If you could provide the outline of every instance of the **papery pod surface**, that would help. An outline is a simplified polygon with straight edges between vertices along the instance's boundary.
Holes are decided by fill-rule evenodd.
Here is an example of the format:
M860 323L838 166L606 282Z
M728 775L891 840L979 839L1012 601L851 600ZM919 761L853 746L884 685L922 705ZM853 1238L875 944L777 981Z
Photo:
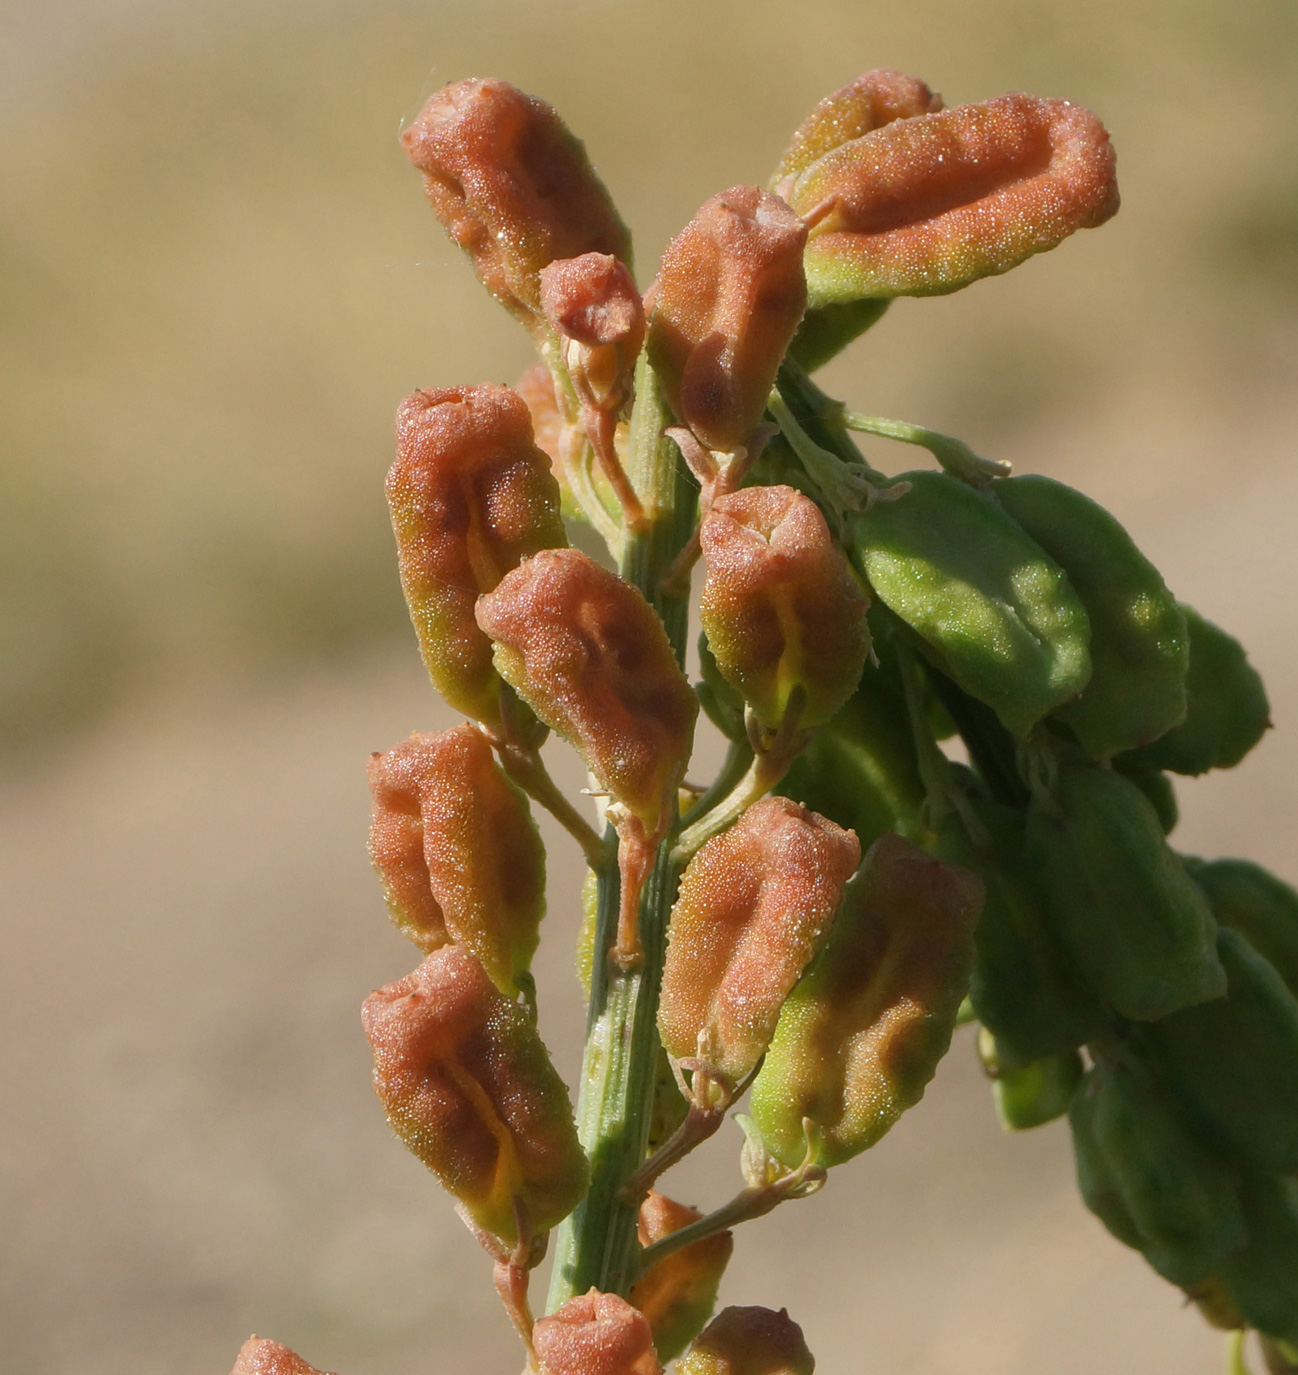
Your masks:
M501 996L471 952L449 944L430 954L414 973L373 993L363 1005L363 1023L375 1057L375 1088L396 1134L459 1201L477 1225L510 1246L518 1241L516 1201L522 1202L534 1236L548 1230L569 1214L584 1195L590 1171L578 1141L566 1086L553 1066L528 1009Z
M939 667L966 692L991 706L1009 731L1022 736L1043 716L1079 693L1090 677L1089 624L1085 611L1062 570L997 504L943 473L920 469L900 476L910 489L896 499L880 500L850 520L851 554L877 597L918 635Z
M1070 727L1087 753L1098 760L1150 742L1185 719L1189 639L1185 619L1159 573L1113 516L1080 492L1043 476L1028 475L996 481L995 492L1002 505L1031 538L1064 570L1090 621L1091 675L1079 698L1057 707L1051 715Z
M1085 763L1062 763L1048 802L1037 798L1028 810L1024 850L1027 869L1039 889L1050 932L1058 941L1082 986L1124 1017L1149 1022L1225 993L1225 975L1214 944L1216 924L1205 901L1166 842L1155 810L1136 786L1112 770Z
M648 1321L638 1310L618 1295L592 1290L568 1300L555 1313L537 1320L533 1330L533 1342L541 1375L661 1375L661 1368L654 1349Z
M751 806L729 830L707 841L686 867L670 920L658 1018L663 1045L678 1060L702 1055L713 1069L737 1085L754 1068L769 1044L782 1004L825 937L845 883L859 863L860 847L850 832L784 798L770 797Z
M1073 1094L1085 1071L1081 1055L1073 1050L1023 1064L1001 1058L995 1036L985 1026L979 1029L978 1046L984 1070L992 1082L993 1097L999 1119L1007 1131L1030 1130L1054 1120L1068 1112Z
M502 993L517 996L539 941L539 927L545 908L545 852L524 794L504 777L483 734L467 725L436 734L416 734L399 747L370 759L369 772L374 807L369 849L395 922L425 954L452 940L473 952Z
M1298 1180L1278 1175L1256 1174L1246 1178L1242 1192L1250 1236L1248 1242L1225 1261L1220 1272L1231 1299L1249 1325L1270 1336L1298 1344Z
M499 721L500 681L493 666L490 641L474 621L474 604L526 556L567 543L560 513L560 495L549 457L535 445L528 408L517 394L501 385L420 390L403 402L397 417L397 457L387 478L387 492L398 549L401 580L424 661L435 688L456 711L494 725Z
M874 842L859 874L849 886L826 945L784 1005L770 1049L752 1088L751 1113L763 1146L785 1166L797 1169L808 1152L804 1118L812 1123L812 1159L824 1167L839 1164L876 1143L906 1109L918 1101L948 1047L973 960L973 931L983 899L983 885L973 874L940 863L893 833Z
M1274 968L1238 933L1222 927L1216 942L1229 981L1226 996L1185 1009L1150 1025L1144 1032L1152 1054L1195 1121L1218 1145L1259 1170L1298 1171L1298 1001Z
M1218 922L1244 936L1252 947L1276 969L1292 992L1298 993L1298 891L1252 861L1226 858L1212 861L1186 860L1188 872L1203 891Z
M812 1375L815 1363L798 1324L789 1318L786 1310L775 1311L759 1307L728 1307L721 1312L695 1341L676 1366L678 1375Z
M253 1336L241 1348L230 1375L327 1375L309 1364L289 1348L278 1342Z

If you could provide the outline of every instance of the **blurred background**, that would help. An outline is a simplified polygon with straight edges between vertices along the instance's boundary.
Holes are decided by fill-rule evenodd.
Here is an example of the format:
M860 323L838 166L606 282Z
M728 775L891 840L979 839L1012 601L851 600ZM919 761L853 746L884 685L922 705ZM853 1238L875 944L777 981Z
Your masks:
M669 237L714 190L765 179L792 129L819 97L872 65L914 71L956 104L1018 89L1079 100L1103 116L1118 148L1124 210L1104 229L949 299L899 303L878 331L825 371L828 387L860 409L951 430L983 452L1079 485L1119 514L1180 595L1243 638L1270 686L1277 732L1237 770L1182 787L1182 849L1251 855L1297 881L1298 511L1298 7L1286 0L423 0L6 0L0 12L0 405L0 798L3 889L0 1371L26 1375L220 1375L254 1329L345 1375L515 1371L520 1354L491 1293L488 1266L425 1171L390 1137L371 1093L357 1003L416 959L387 923L365 856L367 752L450 723L425 684L400 599L382 492L394 405L415 386L515 378L529 347L442 236L396 146L398 128L436 87L467 75L501 75L555 104L585 142L636 233L642 285ZM1063 1127L1005 1139L963 1037L921 1107L817 1197L746 1228L722 1300L789 1306L828 1375L1078 1375L1216 1371L1221 1340L1080 1207ZM570 845L553 839L551 916L540 969L543 1029L563 1069L575 1067L582 1016L570 962L578 878ZM738 1131L729 1129L677 1188L691 1202L715 1205L737 1186ZM876 440L872 461L895 470L915 461ZM554 768L575 787L581 776L557 750Z

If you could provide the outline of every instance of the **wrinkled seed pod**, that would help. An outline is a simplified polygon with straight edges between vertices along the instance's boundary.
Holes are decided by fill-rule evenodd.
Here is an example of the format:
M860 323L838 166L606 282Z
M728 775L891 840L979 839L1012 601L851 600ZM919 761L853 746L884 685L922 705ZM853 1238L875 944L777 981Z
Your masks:
M510 1246L518 1242L515 1199L522 1199L534 1234L545 1232L569 1214L585 1193L589 1170L578 1140L566 1087L552 1064L528 1010L500 995L475 957L459 946L447 945L429 955L414 973L375 992L364 1003L362 1019L375 1056L374 1086L396 1134L461 1202L478 1225Z
M550 262L593 252L612 254L628 263L632 260L629 234L582 146L548 104L500 80L470 79L451 84L434 95L402 134L401 143L412 163L423 173L428 199L453 240L471 256L479 278L493 295L525 323L536 327L540 302L539 273Z
M474 621L474 603L527 555L568 543L560 514L560 493L547 455L535 445L527 405L508 387L490 385L417 391L402 404L397 417L397 457L387 477L387 492L398 549L401 580L426 666L436 689L456 711L491 724L499 721L499 681L492 663L490 642Z
M815 503L788 486L746 488L718 499L702 523L700 535L706 574L700 606L700 619L720 672L745 698L763 726L774 731L785 720L792 693L800 687L805 695L798 723L804 728L819 726L833 716L855 690L871 648L866 618L869 602Z
M598 407L616 412L630 399L633 369L645 335L645 318L640 296L627 266L611 255L591 253L572 259L556 260L541 271L541 306L547 319L568 343L566 358L580 397L585 392Z
M253 1336L241 1348L230 1375L324 1375L287 1347L278 1342Z
M783 201L755 187L736 186L710 199L664 252L657 279L646 296L649 356L675 414L710 449L727 453L748 445L765 407L780 362L807 304L803 256L807 228Z
M552 1315L537 1320L532 1334L541 1375L661 1375L661 1368L653 1346L649 1324L645 1317L623 1298L593 1289L569 1300Z
M532 423L535 442L551 459L553 473L562 490L565 480L562 465L560 442L564 421L559 409L552 374L544 361L538 359L526 369L514 385L514 389L527 406Z
M812 1375L815 1363L803 1337L802 1330L783 1309L778 1312L760 1307L727 1307L715 1318L691 1346L676 1367L678 1375Z

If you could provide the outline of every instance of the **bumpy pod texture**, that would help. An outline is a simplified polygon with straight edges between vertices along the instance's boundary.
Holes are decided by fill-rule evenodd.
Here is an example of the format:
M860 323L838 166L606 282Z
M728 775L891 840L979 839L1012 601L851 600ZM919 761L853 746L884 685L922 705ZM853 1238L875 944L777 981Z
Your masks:
M983 900L983 885L972 873L937 862L892 832L872 845L859 879L849 890L824 950L783 1008L771 1047L753 1088L752 1114L763 1143L783 1164L796 1169L806 1154L804 1119L812 1121L818 1164L835 1165L876 1143L907 1108L919 1100L950 1040L957 1008L966 990L973 961L973 932Z
M679 1375L812 1375L815 1363L799 1327L783 1309L778 1312L759 1307L729 1307L722 1311L695 1341L676 1367Z
M590 1170L578 1141L566 1087L553 1066L528 1010L499 994L476 958L460 946L448 945L432 953L412 974L373 993L363 1005L362 1020L375 1057L374 1085L397 1135L460 1201L478 1225L510 1246L518 1242L515 1199L524 1205L533 1233L545 1232L569 1214L584 1194Z
M401 580L426 666L436 689L458 712L492 724L499 720L499 681L491 661L491 644L474 620L473 609L479 594L491 590L521 559L542 549L567 544L559 511L560 495L549 458L534 442L528 409L522 398L505 386L482 386L417 391L402 404L397 417L397 457L387 477L387 492L398 549Z
M894 121L937 112L943 108L943 100L919 79L886 69L876 69L865 73L820 101L799 127L772 178L771 189L779 194L782 183L804 171L820 158L841 145Z
M670 921L658 1025L668 1053L683 1059L705 1054L710 1067L736 1084L743 1079L766 1051L784 1002L825 937L844 885L860 861L860 847L853 833L783 797L770 797L751 806L730 830L709 840L687 865Z
M1012 268L1034 254L1054 247L1075 230L1102 225L1118 208L1113 152L1104 128L1090 111L1069 102L1011 94L978 104L895 121L831 150L799 175L787 192L789 203L799 213L814 218L805 256L809 295L813 305L875 297L942 294Z
M545 854L524 795L506 779L482 733L467 725L437 734L416 734L395 749L371 758L368 771L374 806L369 849L395 923L427 954L450 940L471 949L497 987L511 998L519 992L518 976L527 971L538 942L545 901Z
M598 251L631 262L630 237L583 147L549 105L502 81L471 79L451 84L433 96L402 135L402 145L413 164L423 173L428 199L453 240L470 255L481 282L513 313L535 329L539 324L539 271L552 261Z
M857 687L871 644L865 617L869 602L815 503L787 486L750 487L717 499L701 526L700 537L707 574L700 607L701 621L718 668L729 683L742 694L763 726L774 730L785 720L795 688L802 689L801 726L816 727L833 716Z
M629 399L634 365L644 339L645 323L642 301L627 266L611 255L591 253L551 263L541 272L541 302L546 317L564 339L579 347L566 355L580 394L587 391L592 402L605 409L617 410Z
M496 643L496 663L501 674L544 722L577 747L601 785L632 811L653 835L667 800L673 795L690 752L698 703L673 653L662 622L639 591L577 550L547 550L524 562L476 605L479 625Z
M273 1340L258 1338L253 1336L242 1346L230 1375L324 1375L288 1348Z
M593 1289L568 1301L552 1315L538 1320L533 1331L533 1342L542 1375L662 1375L647 1319L623 1298Z
M710 199L665 250L657 279L647 295L649 356L674 412L708 448L726 453L748 444L760 419L779 366L805 308L807 299L803 260L807 228L782 200L755 187L736 186Z

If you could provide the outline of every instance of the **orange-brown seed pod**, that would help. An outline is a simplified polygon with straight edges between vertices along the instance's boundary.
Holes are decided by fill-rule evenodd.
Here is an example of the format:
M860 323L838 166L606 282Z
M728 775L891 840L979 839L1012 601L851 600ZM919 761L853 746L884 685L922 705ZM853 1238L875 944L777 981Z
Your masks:
M548 457L534 442L527 404L507 387L490 385L417 391L402 404L397 417L397 457L387 478L387 491L397 543L402 584L426 666L435 687L455 710L495 726L499 720L499 680L491 661L491 643L474 621L473 604L528 554L567 543L559 511L560 497Z
M471 256L479 278L496 298L532 329L540 329L540 272L549 262L597 251L631 262L630 237L583 147L549 105L500 80L470 79L451 84L434 95L402 134L401 142L412 163L423 173L428 199L453 240Z
M394 749L371 757L368 772L374 803L369 850L395 923L426 954L452 940L473 952L499 990L515 997L537 946L545 902L545 852L525 797L505 776L481 732L467 724L438 734L416 734Z
M723 1310L695 1341L675 1367L679 1375L812 1375L815 1363L799 1327L783 1309L778 1312L760 1307L730 1307Z
M551 1062L528 1010L498 993L477 959L461 946L447 945L429 955L414 973L369 995L361 1015L375 1057L375 1089L398 1136L459 1201L475 1225L510 1246L518 1244L518 1206L524 1210L533 1236L549 1230L571 1212L585 1192L590 1169L578 1141L566 1087Z
M645 1317L622 1297L593 1289L569 1300L553 1314L537 1321L533 1330L533 1342L541 1375L661 1375L661 1368L653 1346L649 1325Z
M701 1330L714 1311L718 1289L733 1250L733 1233L727 1230L688 1245L656 1262L634 1283L628 1301L648 1319L659 1360L666 1362L675 1358ZM651 1190L640 1207L637 1238L644 1248L702 1218L701 1212Z
M1034 254L1054 247L1076 230L1101 225L1119 208L1113 152L1104 126L1088 110L1067 101L1013 94L916 118L896 120L828 152L798 175L786 192L792 208L812 220L805 261L810 301L816 306L871 297L944 294L982 277L1005 272Z
M785 1001L827 933L843 887L859 862L861 852L855 834L783 797L768 797L750 807L731 829L707 841L686 867L670 921L658 1021L663 1044L678 1059L702 1058L712 1070L736 1086L754 1068L766 1050Z
M801 727L816 727L831 718L855 690L871 646L865 617L869 602L815 503L788 486L749 487L718 498L701 524L700 539L707 574L699 612L710 648L723 677L743 695L764 728L774 730L786 721L795 691Z
M755 187L736 186L710 199L665 250L657 278L646 297L649 356L675 414L710 450L728 453L749 445L759 422L780 363L805 309L807 298L802 259L807 233L804 223L782 200Z
M771 181L771 189L779 194L782 182L799 174L825 154L839 146L896 120L937 112L944 107L941 98L919 79L887 69L876 69L865 73L820 101L798 128Z
M559 408L552 374L544 361L538 359L526 369L514 385L514 389L525 402L531 418L535 442L550 458L554 475L562 490L565 481L560 443L564 420Z
M253 1336L241 1348L230 1375L324 1375L287 1347L278 1342Z

